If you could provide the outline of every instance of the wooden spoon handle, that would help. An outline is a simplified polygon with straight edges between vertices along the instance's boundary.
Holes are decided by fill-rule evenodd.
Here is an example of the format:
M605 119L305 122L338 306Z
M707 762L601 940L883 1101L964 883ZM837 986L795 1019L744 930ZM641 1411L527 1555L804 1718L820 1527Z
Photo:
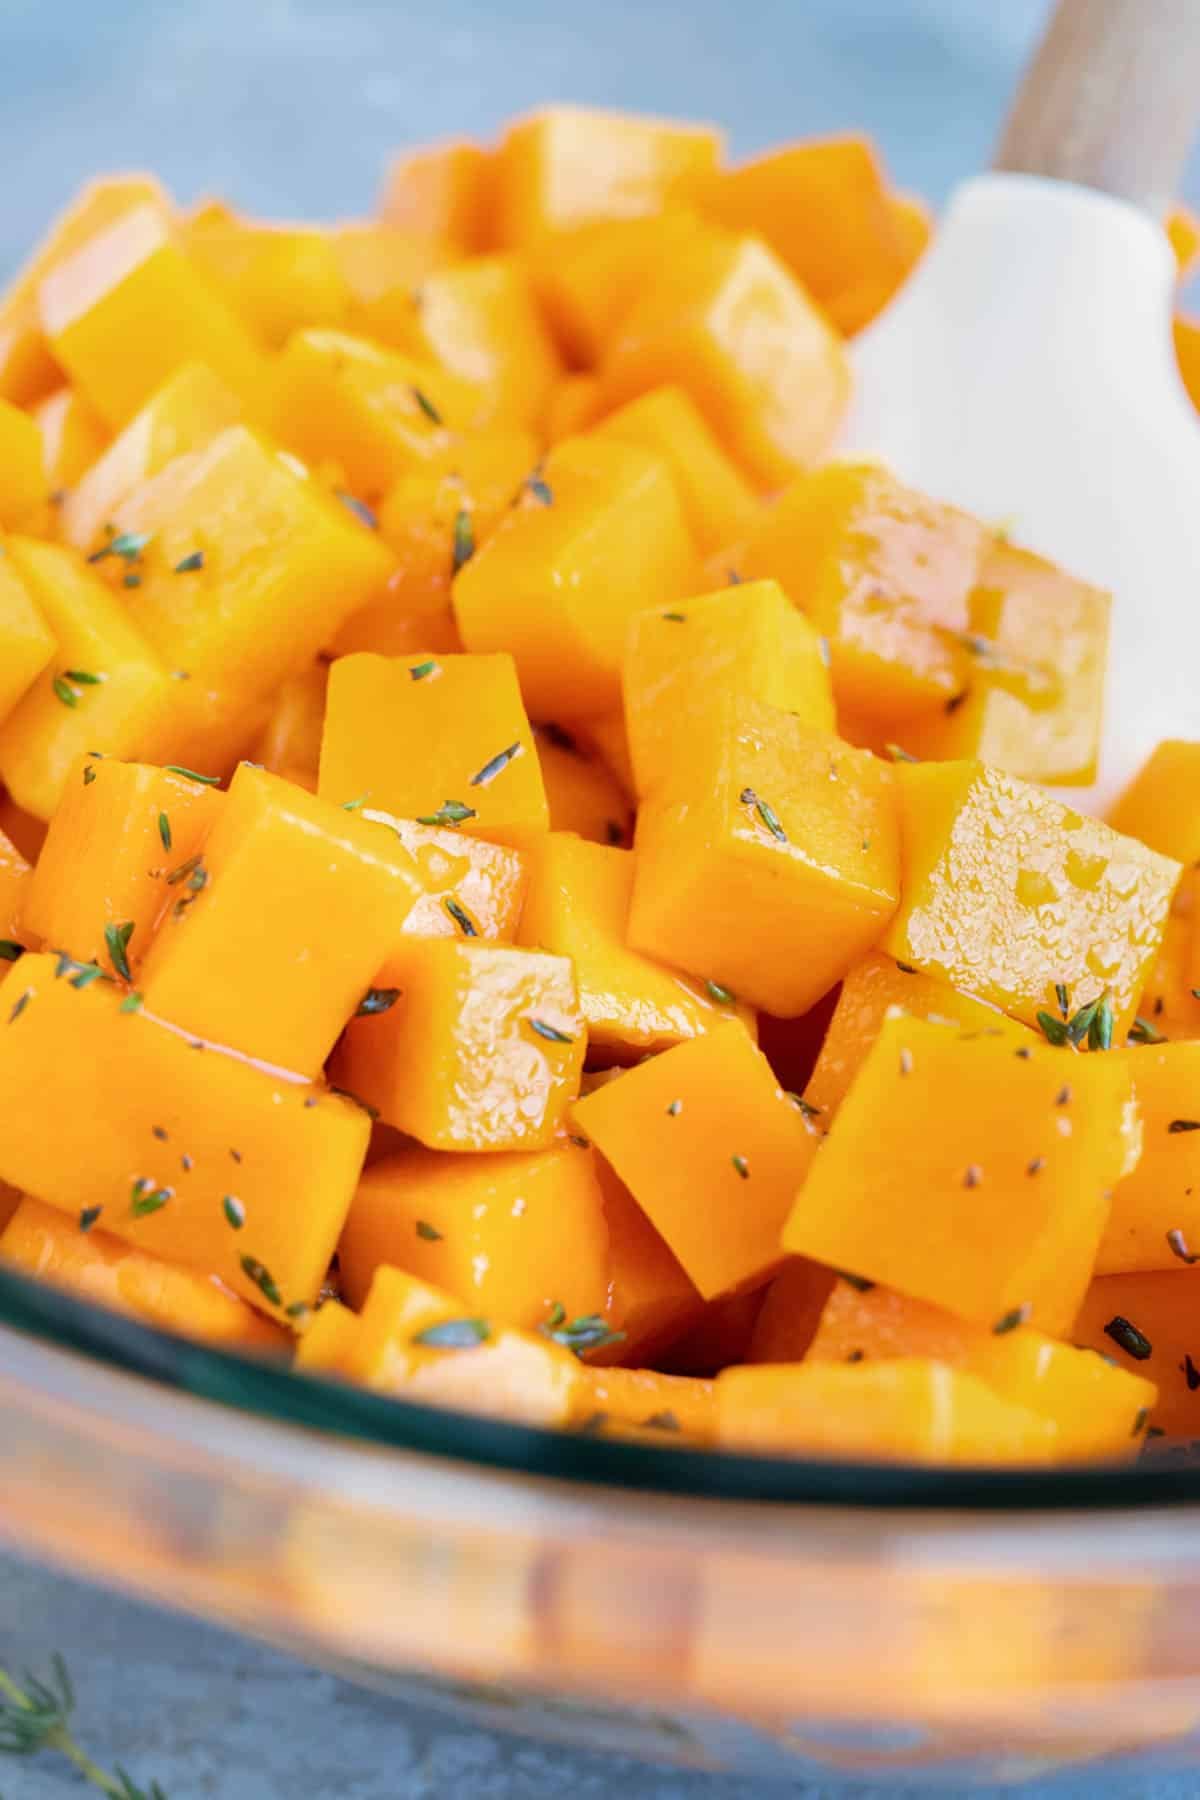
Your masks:
M1162 215L1175 195L1200 115L1200 0L1061 0L1019 89L994 160L995 169L1052 177L1089 186Z

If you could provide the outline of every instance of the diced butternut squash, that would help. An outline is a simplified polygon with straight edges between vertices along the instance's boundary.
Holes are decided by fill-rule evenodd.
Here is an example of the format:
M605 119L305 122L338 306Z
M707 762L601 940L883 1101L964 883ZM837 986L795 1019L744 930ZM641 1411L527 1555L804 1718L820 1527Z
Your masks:
M699 716L711 710L715 696L726 693L764 703L788 713L816 732L833 734L835 716L827 649L810 622L793 608L777 582L765 580L725 588L675 606L639 613L629 629L623 675L625 718L637 792L644 796L691 761Z
M823 1129L836 1112L887 1017L895 1008L915 1017L957 1023L963 1031L1009 1036L1014 1045L1034 1039L1026 1029L984 1002L978 1001L908 965L900 966L890 957L873 951L846 973L829 1028L804 1097L821 1117Z
M188 891L178 871L200 866L198 857L225 801L214 789L167 768L84 755L71 771L30 883L24 909L24 925L46 948L65 952L75 959L113 969L113 947L107 935L115 931L126 968L136 970L144 959L159 915Z
M63 386L48 396L33 409L32 415L41 437L44 473L53 498L61 505L67 490L71 489L98 458L109 443L109 433L103 421L84 397L69 386Z
M1095 1266L1097 1276L1176 1269L1200 1258L1200 1042L1170 1042L1111 1053L1129 1068L1141 1123L1142 1153L1137 1165L1119 1181Z
M803 1013L825 993L881 935L897 903L900 850L890 768L869 755L808 727L780 710L746 699L724 698L694 718L688 764L675 766L640 809L635 843L636 867L628 939L635 948L729 989L739 997L783 1017Z
M553 106L512 123L503 136L497 158L497 228L502 244L525 249L551 233L610 218L629 219L654 214L689 201L716 168L722 153L722 135L712 127L569 106Z
M104 1230L155 1255L216 1276L257 1307L283 1318L288 1307L311 1305L323 1280L353 1194L369 1136L369 1118L349 1102L190 1038L129 1005L120 988L104 980L81 981L72 967L49 954L24 956L0 986L0 1081L8 1101L0 1151L0 1177L73 1216L90 1215Z
M55 656L0 725L0 775L19 806L41 818L49 820L58 804L72 768L87 749L120 756L151 747L161 710L177 697L177 688L116 595L71 550L15 535L7 540L6 552L56 642Z
M372 806L429 825L459 827L470 837L478 834L520 845L547 831L549 820L541 772L510 656L450 655L389 658L364 653L339 659L331 668L321 753L319 792L338 806L360 797Z
M332 227L328 234L342 280L349 294L345 330L389 347L400 347L409 340L420 301L420 285L427 275L458 259L455 245L386 224L353 222Z
M361 1328L360 1316L335 1299L326 1299L304 1324L296 1349L294 1367L306 1373L329 1376L350 1377Z
M604 407L602 387L597 377L589 374L579 373L564 376L555 385L547 401L543 421L543 426L548 444L553 446L567 438L586 432L602 418Z
M268 720L256 741L253 759L275 773L295 775L301 771L311 778L309 785L315 790L328 682L328 665L319 659L281 685L274 700Z
M1070 1334L1076 1344L1089 1348L1124 1372L1140 1377L1158 1388L1151 1421L1154 1428L1170 1437L1194 1438L1200 1434L1200 1347L1197 1342L1197 1322L1200 1317L1200 1277L1182 1267L1178 1271L1099 1276L1090 1284Z
M1073 1009L1109 994L1116 1042L1122 1040L1163 933L1180 866L1106 826L1071 811L1042 791L975 761L940 764L900 764L896 771L903 851L902 902L882 942L891 954L1034 1025L1040 1010L1055 1012L1056 987L1066 986Z
M1196 871L1189 867L1177 888L1158 953L1151 965L1138 1003L1134 1029L1152 1043L1159 1037L1188 1040L1200 1038L1200 1002L1191 972L1196 888Z
M1191 271L1200 251L1200 219L1188 207L1177 204L1168 215L1165 228L1176 262L1180 278L1185 279Z
M648 604L670 604L694 589L698 563L672 477L662 460L635 446L594 437L566 441L551 452L483 548L459 571L453 586L454 611L463 641L470 651L509 650L516 663L526 705L535 719L566 722L612 712L619 705L621 667L629 621Z
M402 154L391 163L379 209L386 223L405 232L446 242L463 254L477 253L489 245L493 229L492 155L488 150L468 140L454 140Z
M341 269L333 234L321 228L268 224L236 219L193 222L184 233L184 247L194 265L221 295L252 336L265 349L279 349L295 331L313 327L339 327L347 318L351 297Z
M0 965L16 959L23 939L25 914L31 870L29 862L0 829L0 940L4 947L0 955Z
M733 1023L657 1055L575 1103L570 1112L575 1124L611 1164L706 1299L762 1284L781 1259L778 1235L817 1146L797 1105L778 1088L771 1070L745 1031Z
M880 245L880 254L875 262L847 284L825 298L821 304L844 337L853 336L870 324L889 303L908 278L928 247L933 232L933 222L929 208L919 197L907 194L892 194L887 197L893 230L889 240Z
M271 377L270 424L281 443L313 466L333 466L346 486L359 500L374 501L404 473L445 456L453 433L467 428L474 420L480 398L478 390L437 366L339 331L313 329L293 335L276 361Z
M374 991L382 998L350 1022L331 1065L335 1081L370 1104L385 1120L435 1150L535 1150L550 1144L577 1089L587 1040L571 964L563 957L469 941L410 937L384 962Z
M1179 370L1186 390L1195 406L1200 410L1200 321L1178 315L1174 324L1174 341Z
M42 439L35 420L10 402L0 398L0 528L17 528L28 524L32 516L48 497L49 489L44 462Z
M1010 1038L975 1036L950 1026L902 1016L885 1021L829 1131L783 1230L784 1248L945 1308L966 1320L993 1326L1012 1316L1053 1334L1068 1332L1087 1285L1108 1217L1111 1191L1137 1155L1129 1064L1112 1054L1077 1058L1047 1045L1013 1044ZM913 1207L919 1208L920 1230L912 1229Z
M557 832L572 832L592 842L614 846L628 846L633 840L633 815L627 795L616 777L600 758L586 754L570 736L556 727L535 730L535 744L546 792L551 828Z
M580 1425L607 1435L635 1428L651 1433L664 1432L668 1443L676 1436L693 1445L704 1445L712 1441L715 1423L715 1395L712 1380L660 1373L649 1369L617 1367L585 1368L580 1371Z
M471 418L475 426L504 425L531 431L539 426L552 389L564 372L556 348L539 312L525 265L513 255L477 257L456 266L429 274L421 283L419 307L413 308L408 350L484 391L486 396Z
M847 404L851 379L841 344L831 325L790 273L759 238L714 231L694 235L680 259L655 267L653 280L638 296L615 332L602 366L605 391L611 405L666 384L679 384L690 393L720 441L759 488L773 489L792 479L827 448Z
M1099 753L1111 596L1073 578L1031 553L997 541L986 550L969 604L967 685L938 712L904 723L904 748L924 759L951 760L976 757L1025 780L1062 785L1085 785L1094 782Z
M656 215L606 220L556 232L526 252L541 305L570 364L590 372L600 365L616 330L640 293L654 282L658 268L668 264L708 229L705 223L691 211L679 210Z
M283 677L309 665L318 651L388 578L393 566L389 551L340 504L246 427L232 426L195 453L180 457L129 496L114 512L119 535L148 540L136 560L137 585L127 596L132 616L171 668L185 669L195 682L217 686L225 681L244 696L272 695Z
M149 1009L191 1033L282 1068L314 1077L400 935L419 893L405 854L395 854L386 836L352 814L248 763L240 765L201 855L172 869L177 891L145 961L140 981Z
M928 712L942 713L946 704L967 689L970 669L970 596L976 584L987 535L976 519L907 488L882 468L868 463L835 462L794 483L766 514L739 561L745 577L774 577L829 640L837 703L855 715L896 722Z
M136 1248L104 1230L86 1228L57 1209L25 1197L0 1235L0 1260L94 1302L157 1327L232 1348L284 1352L290 1343L289 1335L238 1297L219 1279L167 1261L148 1250Z
M8 792L0 790L0 829L26 862L35 862L40 853L47 831L47 823L20 808Z
M394 816L365 804L353 809L372 826L391 834L391 854L408 855L407 869L418 885L418 899L403 925L403 933L423 937L456 937L467 934L484 942L511 942L516 935L527 883L527 865L524 855L514 849L463 835L457 828L430 826Z
M89 552L103 545L117 507L143 482L156 475L176 457L201 448L241 417L242 406L231 390L202 363L187 363L172 372L117 436L63 501L59 515L60 535L80 550Z
M568 957L574 966L590 1046L607 1060L627 1061L658 1051L727 1022L734 1010L731 1002L718 1001L704 985L652 961L626 945L626 929L634 872L634 857L628 850L589 843L570 834L552 833L529 849L530 879L519 932L520 943Z
M698 1320L704 1307L699 1293L665 1241L609 1164L597 1157L596 1170L603 1194L608 1237L608 1319L621 1338L593 1352L591 1361L602 1364L651 1359Z
M661 1365L667 1372L709 1379L731 1364L745 1362L766 1289L757 1288L724 1295L705 1303L696 1319L660 1356Z
M1157 1401L1157 1387L1139 1373L1113 1366L1090 1350L1058 1342L1030 1328L1001 1334L987 1333L971 1350L968 1366L996 1395L1052 1421L1056 1431L1055 1462L1133 1461L1138 1457Z
M607 1236L603 1200L591 1152L566 1143L528 1154L454 1155L415 1147L373 1164L361 1181L338 1248L342 1288L351 1305L362 1306L377 1268L390 1263L459 1298L466 1311L503 1324L534 1330L562 1311L567 1321L601 1319L607 1300ZM608 1333L601 1320L592 1335L602 1339Z
M1056 1436L1054 1423L996 1395L977 1377L930 1360L915 1358L850 1366L818 1363L727 1368L716 1380L717 1444L729 1450L906 1462L967 1464L1046 1463L1053 1459Z
M1200 741L1166 740L1159 744L1110 810L1108 821L1114 830L1141 841L1150 848L1189 867L1200 861Z
M0 721L4 720L53 658L57 647L55 638L28 585L18 573L14 559L6 553L4 542L0 539Z
M632 797L635 791L633 772L623 707L619 706L615 711L575 722L571 732L585 748L600 758L626 794Z
M750 484L726 455L695 403L682 388L667 386L650 391L606 416L595 429L601 434L642 446L663 458L676 481L688 525L702 553L707 553L746 534L758 516L759 506Z
M174 240L173 229L158 207L148 204L126 213L61 260L39 283L37 305L53 356L113 430L120 429L179 364L194 360L204 362L247 404L256 403L263 375L262 359L240 319L211 287Z
M844 1287L851 1294L861 1291L826 1267L803 1257L788 1257L766 1287L744 1358L748 1363L797 1363L807 1357L816 1334L834 1312L838 1291ZM832 1353L825 1361L861 1360L856 1343L850 1349ZM875 1287L871 1293L885 1292Z

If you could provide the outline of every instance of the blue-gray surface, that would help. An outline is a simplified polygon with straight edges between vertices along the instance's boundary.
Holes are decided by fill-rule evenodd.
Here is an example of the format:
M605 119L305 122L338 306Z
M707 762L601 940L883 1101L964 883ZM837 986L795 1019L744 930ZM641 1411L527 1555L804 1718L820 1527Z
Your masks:
M389 150L450 129L488 135L506 115L551 96L709 117L727 122L738 153L790 136L859 123L876 133L899 181L936 197L987 157L1014 74L1046 11L1045 0L621 0L584 8L575 0L357 0L0 0L0 270L12 266L80 180L99 167L152 166L186 199L213 191L264 214L335 216L368 211ZM172 1800L413 1800L453 1792L473 1800L599 1800L617 1790L651 1800L752 1800L762 1782L640 1771L631 1765L498 1739L360 1693L263 1650L0 1559L0 1661L40 1667L55 1649L66 1655L81 1685L81 1733L101 1760L125 1762L143 1782L157 1776ZM0 1765L0 1792L9 1800L60 1800L77 1789L57 1765ZM1113 1792L1162 1800L1195 1800L1195 1778L1124 1782ZM1046 1800L1095 1800L1099 1784L1093 1775L1045 1787ZM803 1800L832 1800L833 1788L806 1789Z

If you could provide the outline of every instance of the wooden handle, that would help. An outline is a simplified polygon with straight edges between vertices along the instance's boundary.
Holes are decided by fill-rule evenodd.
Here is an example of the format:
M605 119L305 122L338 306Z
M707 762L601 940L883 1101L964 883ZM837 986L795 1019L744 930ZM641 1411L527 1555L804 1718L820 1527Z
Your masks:
M1200 0L1061 0L1017 95L993 164L996 169L1046 176L1090 186L1162 215L1175 195L1200 114Z

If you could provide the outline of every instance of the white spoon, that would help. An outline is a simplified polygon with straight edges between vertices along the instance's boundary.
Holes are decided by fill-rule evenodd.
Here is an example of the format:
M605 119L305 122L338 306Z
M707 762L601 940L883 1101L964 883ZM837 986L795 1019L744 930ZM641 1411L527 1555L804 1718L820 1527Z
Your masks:
M1109 682L1099 782L1093 790L1072 790L1075 803L1100 810L1163 737L1200 738L1200 425L1176 370L1170 330L1175 267L1160 221L1173 197L1200 110L1200 0L1063 0L1018 93L992 172L956 190L931 249L895 303L854 346L858 393L839 449L880 457L912 485L1011 527L1014 539L1114 594Z

